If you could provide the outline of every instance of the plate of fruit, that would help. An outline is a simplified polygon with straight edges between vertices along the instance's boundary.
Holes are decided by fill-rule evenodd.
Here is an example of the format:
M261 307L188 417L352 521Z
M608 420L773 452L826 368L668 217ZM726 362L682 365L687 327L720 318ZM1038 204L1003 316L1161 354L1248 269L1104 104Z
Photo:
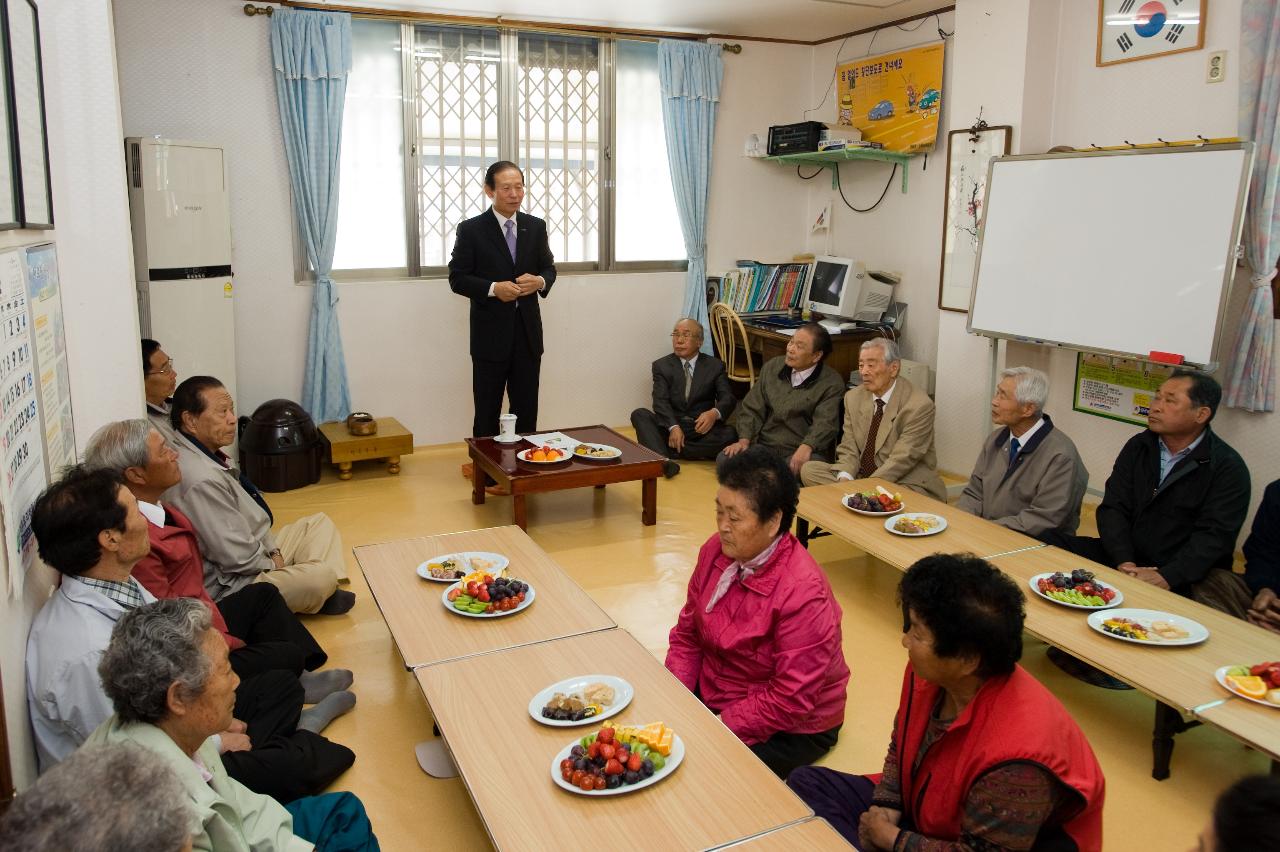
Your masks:
M1221 686L1234 694L1247 700L1280 710L1280 662L1272 661L1249 666L1240 665L1219 667L1215 672L1215 677Z
M911 537L934 535L943 532L947 527L947 521L943 517L928 513L905 513L893 518L886 519L884 526L889 532L899 535Z
M878 485L876 491L858 492L845 495L842 499L842 505L858 514L876 516L883 516L895 514L902 511L904 507L900 495L891 492Z
M445 589L442 595L442 601L446 609L460 615L477 618L490 618L511 615L525 609L535 601L535 590L522 580L482 573L468 575Z
M1058 572L1047 572L1033 576L1029 581L1031 588L1040 596L1055 603L1074 608L1096 610L1118 606L1124 599L1121 591L1095 579L1094 573L1083 569L1075 569L1069 574Z
M424 579L435 582L452 583L465 577L469 574L474 574L500 576L504 574L510 559L500 554L489 552L462 552L435 556L418 565L416 571L418 575Z
M604 726L595 733L574 741L557 753L550 766L552 781L562 789L585 796L610 796L631 792L660 782L674 772L684 758L685 749L682 740L661 722L637 727L621 726L616 727Z
M1196 621L1166 612L1142 609L1119 608L1096 612L1088 616L1087 622L1091 628L1111 638L1138 644L1176 646L1197 644L1209 638L1209 631Z
M589 460L604 461L618 459L622 454L621 450L613 446L601 444L579 443L573 450L572 455L576 458Z
M532 464L551 464L565 461L570 458L570 453L566 450L544 445L520 451L516 455L519 460Z
M634 688L624 679L610 675L592 674L564 679L545 688L534 695L527 706L530 716L540 723L556 727L567 727L593 723L613 716L622 711L634 697Z

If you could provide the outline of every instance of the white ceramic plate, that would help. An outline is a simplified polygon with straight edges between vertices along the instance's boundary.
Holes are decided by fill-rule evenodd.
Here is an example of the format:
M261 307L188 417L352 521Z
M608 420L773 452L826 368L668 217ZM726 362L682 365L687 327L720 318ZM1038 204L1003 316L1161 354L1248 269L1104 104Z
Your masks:
M453 579L442 579L431 576L428 567L430 563L442 563L445 559L463 557L461 568L467 573L465 560L478 558L490 561L492 565L482 568L478 566L473 570L482 570L497 577L509 564L509 559L501 554L489 552L462 552L442 554L435 556L418 565L416 571L419 576L431 582L447 583L451 584L457 581Z
M1035 594L1046 600L1062 606L1093 611L1118 607L1123 601L1123 594L1119 589L1094 579L1094 584L1115 591L1115 596L1111 601L1100 606L1089 606L1072 603L1051 597L1040 591L1038 583L1041 579L1052 577L1054 572L1046 572L1034 576L1029 579L1029 585Z
M530 464L537 465L558 464L569 460L573 457L570 451L561 449L561 452L566 454L561 457L550 461L535 461L530 458L530 454L536 449L541 449L539 447L519 451L516 455L519 460Z
M920 537L938 534L945 530L948 525L945 518L929 513L906 513L893 517L887 518L884 525L886 529L893 534L908 537ZM894 523L904 518L928 518L937 521L937 526L927 531L919 533L906 533L894 529Z
M634 688L624 679L609 675L593 674L572 677L550 685L534 695L528 705L529 715L536 721L542 724L555 727L572 727L592 724L611 717L622 711L630 702L634 696ZM577 721L552 720L541 715L541 711L556 693L570 694L582 692L589 684L602 683L614 689L616 698L613 703L605 707L603 713Z
M522 442L524 438L518 435L516 435L509 439L506 439L501 436L494 436L493 440L497 443L504 444L514 444Z
M1088 616L1087 622L1091 628L1109 638L1141 645L1154 646L1177 646L1197 644L1206 640L1209 636L1209 631L1202 625L1190 619L1164 612L1144 609L1121 608L1095 612ZM1187 632L1188 637L1176 639L1166 639L1150 634L1153 638L1144 640L1131 638L1107 632L1102 626L1104 621L1113 618L1124 618L1137 622L1145 628L1155 621L1164 621Z
M1234 666L1222 666L1215 671L1215 678L1222 687L1230 692L1237 697L1275 709L1280 709L1280 704L1275 704L1269 701L1252 697L1239 692L1228 683L1226 679L1226 672Z
M580 744L581 738L575 739L558 752L551 764L551 776L554 783L561 788L573 793L584 796L600 797L619 795L636 791L660 782L670 775L681 763L685 754L685 748L679 735L674 735L670 755L666 757L663 769L655 771L653 775L634 784L628 785L624 784L614 789L595 790L587 791L573 785L563 779L560 772L560 762L570 755L573 746Z
M514 609L505 611L489 613L471 613L456 609L448 599L448 592L462 584L454 582L442 592L442 602L446 609L456 615L473 618L490 619L513 615L522 611L530 606L535 600L535 589L530 584L525 599Z
M884 517L895 515L903 511L905 507L905 503L900 504L899 508L889 511L873 512L855 508L848 503L853 494L847 494L842 497L841 502L846 508L858 514L867 516Z
M577 448L576 446L570 456L576 460L587 461L607 461L619 458L622 454L621 450L613 446L601 444L583 443L577 446L595 450L604 451L608 455L587 455L576 453Z

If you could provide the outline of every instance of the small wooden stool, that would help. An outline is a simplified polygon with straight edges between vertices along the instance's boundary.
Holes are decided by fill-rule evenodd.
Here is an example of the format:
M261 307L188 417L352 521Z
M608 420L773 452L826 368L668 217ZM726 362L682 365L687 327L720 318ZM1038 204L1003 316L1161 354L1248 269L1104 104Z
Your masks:
M413 454L413 435L393 417L376 418L377 432L370 436L353 436L347 430L345 422L337 421L322 423L319 427L328 449L328 460L339 467L339 480L349 480L352 476L352 463L356 461L386 459L388 472L391 476L400 473L400 455Z

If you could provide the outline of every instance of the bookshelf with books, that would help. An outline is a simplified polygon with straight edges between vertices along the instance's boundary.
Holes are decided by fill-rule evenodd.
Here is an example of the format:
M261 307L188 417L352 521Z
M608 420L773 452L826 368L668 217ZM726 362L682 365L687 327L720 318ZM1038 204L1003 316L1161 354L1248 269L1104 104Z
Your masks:
M810 268L809 263L801 262L770 264L751 262L742 264L722 275L719 288L719 300L727 304L738 314L746 316L787 312L802 307Z

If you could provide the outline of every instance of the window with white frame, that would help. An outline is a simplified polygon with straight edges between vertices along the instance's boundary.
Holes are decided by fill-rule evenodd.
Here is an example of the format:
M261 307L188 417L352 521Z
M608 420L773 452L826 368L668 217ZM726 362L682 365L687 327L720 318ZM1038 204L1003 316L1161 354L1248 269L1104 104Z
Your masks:
M684 267L686 255L669 176L659 85L656 43L488 27L467 27L356 18L353 22L353 62L344 111L335 278L444 276L458 223L488 208L482 179L489 164L502 158L516 161L524 171L526 195L522 210L547 220L551 248L561 269L603 270Z

